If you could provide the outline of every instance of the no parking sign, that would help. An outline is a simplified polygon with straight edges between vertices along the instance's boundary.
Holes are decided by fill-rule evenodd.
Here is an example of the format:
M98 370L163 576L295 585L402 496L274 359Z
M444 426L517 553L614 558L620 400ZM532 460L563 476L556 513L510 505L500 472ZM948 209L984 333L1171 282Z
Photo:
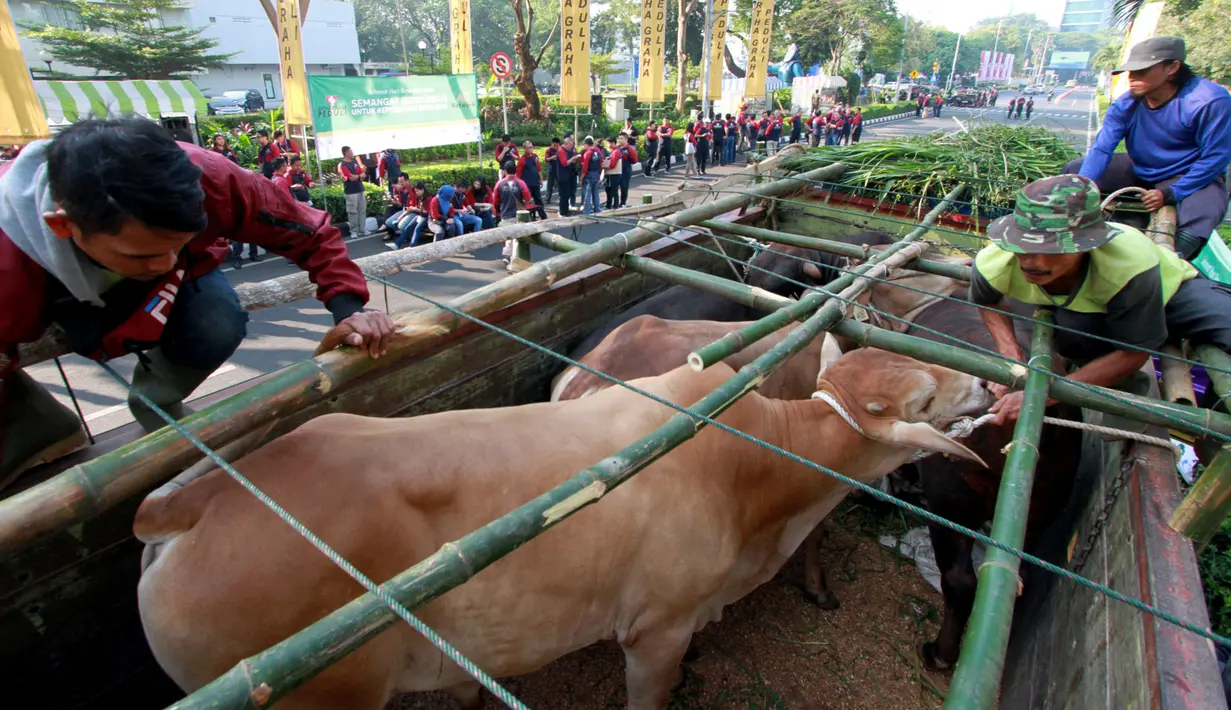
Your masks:
M501 52L497 52L491 58L489 64L493 74L500 79L504 80L510 77L512 72L512 62L510 57L507 53Z

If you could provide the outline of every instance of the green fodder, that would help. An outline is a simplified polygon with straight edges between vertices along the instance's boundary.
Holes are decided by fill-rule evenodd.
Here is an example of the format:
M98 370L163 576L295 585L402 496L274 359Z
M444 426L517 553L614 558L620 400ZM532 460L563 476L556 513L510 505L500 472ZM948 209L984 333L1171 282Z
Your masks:
M1040 127L984 124L950 135L937 133L841 146L825 146L809 149L805 154L784 160L783 167L788 171L801 172L834 162L843 162L849 166L840 183L855 193L885 201L913 202L921 198L938 199L962 182L971 186L965 199L973 203L973 211L990 217L1011 209L1018 189L1026 183L1060 173L1065 164L1079 155L1070 145L1050 131Z

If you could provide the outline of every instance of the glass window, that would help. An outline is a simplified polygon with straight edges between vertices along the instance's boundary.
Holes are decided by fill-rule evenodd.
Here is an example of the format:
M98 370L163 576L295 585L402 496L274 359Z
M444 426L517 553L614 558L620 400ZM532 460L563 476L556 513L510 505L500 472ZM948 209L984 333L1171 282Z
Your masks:
M275 97L274 85L271 73L264 73L263 76L264 85L265 85L266 98L270 99L274 99Z
M39 6L40 8L43 20L46 24L67 29L83 29L84 27L80 20L79 14L65 6L44 3Z
M1076 12L1094 11L1101 12L1105 9L1105 4L1098 0L1086 0L1088 1L1070 2L1066 5L1064 10L1065 14Z

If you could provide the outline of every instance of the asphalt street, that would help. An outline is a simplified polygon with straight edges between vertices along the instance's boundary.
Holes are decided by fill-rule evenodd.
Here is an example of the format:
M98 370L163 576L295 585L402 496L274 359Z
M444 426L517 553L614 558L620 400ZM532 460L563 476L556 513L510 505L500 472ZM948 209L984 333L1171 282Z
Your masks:
M251 313L247 337L235 355L194 393L193 399L213 394L309 357L333 321L319 302L310 300ZM394 283L437 300L448 300L505 276L498 245L474 253L418 267L389 278ZM90 360L72 354L59 360L91 432L97 435L133 422L126 405L126 389ZM1026 121L1006 120L1004 106L1014 94L1004 93L996 107L977 110L945 107L941 117L910 118L867 127L863 140L881 140L897 136L957 131L973 122L997 122L1015 125ZM1091 114L1094 92L1082 89L1051 105L1038 96L1030 125L1042 125L1072 140L1083 151L1098 119ZM280 257L268 255L258 263L245 263L242 269L223 269L233 284L262 281L295 272L296 268ZM398 313L423 307L425 302L377 283L369 283L371 295L370 307ZM630 200L647 193L661 196L682 186L682 168L677 167L669 177L634 177ZM26 368L33 378L47 386L65 405L72 406L68 390L54 361ZM348 241L348 249L352 259L376 254L388 248L377 236ZM619 231L619 225L597 223L578 230L572 238L589 243ZM136 359L130 356L113 362L119 372L130 378ZM743 166L710 169L710 179L716 179ZM534 247L534 260L547 259L552 253Z

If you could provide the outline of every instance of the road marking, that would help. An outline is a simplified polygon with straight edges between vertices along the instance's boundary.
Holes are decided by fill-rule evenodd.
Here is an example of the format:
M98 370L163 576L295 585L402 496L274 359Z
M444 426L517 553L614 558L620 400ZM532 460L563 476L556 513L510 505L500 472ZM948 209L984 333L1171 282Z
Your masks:
M84 418L87 423L110 415L128 409L127 403L105 408L86 415ZM219 368L206 378L206 381L215 377L226 374L237 369L235 365L225 364Z

